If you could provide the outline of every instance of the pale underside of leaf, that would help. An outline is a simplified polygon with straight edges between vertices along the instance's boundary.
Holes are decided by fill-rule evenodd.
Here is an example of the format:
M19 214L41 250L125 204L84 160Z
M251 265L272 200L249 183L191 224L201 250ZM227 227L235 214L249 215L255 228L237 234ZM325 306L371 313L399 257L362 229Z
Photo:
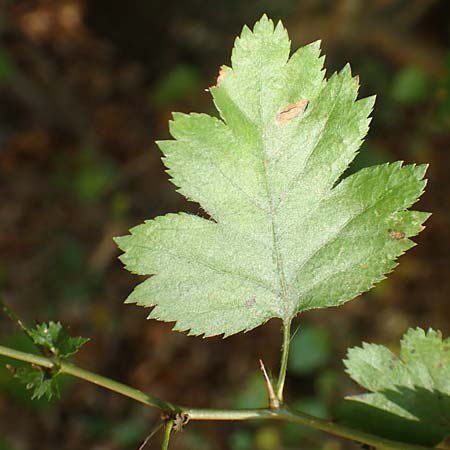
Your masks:
M222 67L217 85L210 89L221 119L202 114L175 114L169 128L174 140L159 142L169 174L181 194L200 205L211 219L184 214L172 214L149 221L131 230L131 235L116 239L124 253L121 258L130 271L143 275L154 275L136 288L127 301L154 307L149 317L176 323L175 329L206 336L221 334L225 336L252 329L273 317L288 321L300 311L339 305L367 290L394 268L396 258L414 244L408 238L419 232L428 214L405 210L418 200L424 188L424 166L387 164L362 170L338 183L340 177L355 156L368 129L374 97L357 100L358 85L348 66L325 82L318 42L301 48L289 58L290 43L285 29L263 17L252 31L245 27L232 52L232 67Z

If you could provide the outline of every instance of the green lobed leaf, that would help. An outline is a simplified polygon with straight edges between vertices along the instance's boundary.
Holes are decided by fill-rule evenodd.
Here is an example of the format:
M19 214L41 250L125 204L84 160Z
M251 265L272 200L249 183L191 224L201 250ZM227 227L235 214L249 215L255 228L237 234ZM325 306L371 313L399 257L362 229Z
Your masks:
M77 337L70 337L60 322L55 322L51 321L48 323L37 324L33 329L29 330L31 336L35 344L47 350L55 356L62 358L66 358L78 352L83 345L89 341L89 338L79 336Z
M200 204L211 219L180 213L158 217L132 229L129 235L115 239L124 253L120 258L132 273L152 276L136 287L126 302L154 308L148 317L176 323L174 330L188 330L191 335L228 335L252 329L274 317L289 321L300 311L339 305L369 289L396 266L396 258L415 244L408 238L420 232L428 214L407 210L423 192L425 167L395 163L365 168L339 182L340 177L355 156L368 129L374 97L357 100L358 80L352 77L349 65L325 81L319 42L298 49L290 58L290 42L285 28L263 16L252 31L245 26L235 43L231 58L232 67L222 66L216 86L209 88L221 119L202 114L174 114L169 128L174 140L159 142L169 174L181 195Z
M348 397L348 404L342 415L348 424L357 425L366 431L405 441L427 445L435 445L450 433L450 338L442 339L441 333L430 329L426 332L419 328L408 330L402 339L399 358L384 346L364 343L362 347L349 349L345 363L347 372L353 380L371 393Z
M27 389L32 391L32 400L44 397L49 401L54 397L59 398L60 396L59 386L57 380L57 374L49 373L41 368L32 366L24 366L17 369L14 376L22 383L25 385Z

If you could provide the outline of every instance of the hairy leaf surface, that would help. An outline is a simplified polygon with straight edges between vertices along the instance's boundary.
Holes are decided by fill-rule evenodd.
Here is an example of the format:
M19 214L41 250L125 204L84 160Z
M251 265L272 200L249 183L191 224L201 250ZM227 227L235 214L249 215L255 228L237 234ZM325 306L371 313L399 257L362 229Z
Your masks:
M288 321L300 311L339 305L369 289L396 265L395 259L414 244L408 238L418 233L428 214L406 211L423 192L425 166L386 164L365 169L341 181L342 174L354 158L367 131L374 97L357 100L358 80L352 77L349 65L325 81L319 42L302 47L290 57L290 42L285 28L263 16L252 31L246 26L236 40L231 59L231 67L222 66L216 86L210 88L220 119L204 114L174 114L169 128L174 140L159 142L168 171L179 192L191 201L198 202L210 218L180 213L156 218L132 229L130 235L116 239L124 253L121 258L130 271L142 275L153 275L137 287L126 302L153 307L149 318L176 322L175 329L186 330L195 335L229 335L254 328L273 317Z
M348 351L347 358L344 362L348 374L355 381L371 393L348 397L349 401L343 415L353 425L359 425L367 431L391 438L398 438L403 436L403 440L428 445L435 445L450 433L450 338L443 340L441 333L431 329L427 332L419 328L408 330L401 342L400 357L396 356L385 346L364 343L362 348L353 348Z

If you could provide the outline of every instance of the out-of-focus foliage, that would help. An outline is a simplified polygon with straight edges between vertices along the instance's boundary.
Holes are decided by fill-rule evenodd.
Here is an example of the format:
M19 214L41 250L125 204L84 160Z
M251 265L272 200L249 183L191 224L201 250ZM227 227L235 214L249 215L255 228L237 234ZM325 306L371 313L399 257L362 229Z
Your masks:
M445 71L444 75L437 85L437 90L436 94L438 102L437 116L439 120L440 124L443 129L448 131L450 128L450 52L445 57Z
M308 374L325 367L330 361L333 352L330 335L325 329L315 326L307 325L303 326L301 324L292 339L291 344L289 358L289 371L296 375Z
M400 104L413 104L425 101L428 96L432 95L431 83L425 71L420 66L407 66L399 71L393 81L391 95L394 101Z
M14 77L16 73L17 69L15 64L13 60L6 51L0 48L0 83L6 82Z
M202 87L202 80L198 70L191 66L183 64L182 65L178 65L163 78L156 83L151 99L158 107L174 104L193 97Z

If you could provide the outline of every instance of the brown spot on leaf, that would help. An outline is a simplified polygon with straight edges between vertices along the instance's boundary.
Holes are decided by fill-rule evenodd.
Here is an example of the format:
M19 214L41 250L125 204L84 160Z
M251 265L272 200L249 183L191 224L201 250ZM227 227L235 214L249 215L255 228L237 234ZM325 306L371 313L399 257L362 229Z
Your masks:
M226 72L223 66L221 66L219 70L219 71L216 82L216 86L218 86L221 81L222 81L226 74Z
M304 113L309 103L308 99L304 99L297 102L290 103L283 108L277 115L275 121L279 125L284 124L301 115Z
M249 308L254 306L256 303L256 299L257 298L253 297L249 299L248 299L245 304L245 306Z
M389 230L389 234L392 239L396 240L400 240L405 239L406 235L403 231L393 230Z

